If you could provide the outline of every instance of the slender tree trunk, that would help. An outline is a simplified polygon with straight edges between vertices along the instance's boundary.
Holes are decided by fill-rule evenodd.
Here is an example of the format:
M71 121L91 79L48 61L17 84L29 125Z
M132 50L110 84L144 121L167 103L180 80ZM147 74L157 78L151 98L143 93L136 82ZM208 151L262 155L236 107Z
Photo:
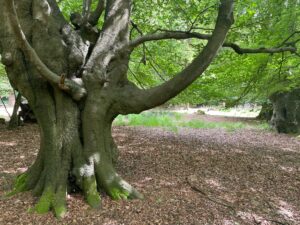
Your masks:
M21 122L18 116L18 110L20 106L21 102L22 96L19 92L16 97L14 106L12 115L9 122L8 127L9 129L13 129L19 126Z

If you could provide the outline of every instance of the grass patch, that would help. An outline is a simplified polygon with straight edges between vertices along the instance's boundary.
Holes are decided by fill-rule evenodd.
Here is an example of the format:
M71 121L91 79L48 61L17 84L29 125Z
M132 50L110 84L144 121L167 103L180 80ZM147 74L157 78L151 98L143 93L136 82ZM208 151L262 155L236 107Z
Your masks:
M241 122L209 122L201 120L196 119L188 121L183 118L182 114L171 112L146 112L139 114L132 114L124 116L119 116L114 120L114 125L121 126L135 126L158 127L162 127L168 130L176 131L182 127L200 129L205 129L220 128L225 129L228 131L234 131L239 129L252 128L256 129L265 130L269 129L269 125L267 123L259 124L249 124Z
M192 121L184 122L182 123L182 127L195 128L199 129L208 128L221 128L225 129L229 131L233 131L238 129L247 128L248 126L247 124L239 122L208 122L200 120L190 120Z
M166 112L143 112L145 113L137 114L132 114L124 116L119 116L115 119L114 124L114 125L121 126L137 126L156 127L162 127L167 128L167 129L176 131L178 127L178 122L180 121L181 117L182 116L178 113Z

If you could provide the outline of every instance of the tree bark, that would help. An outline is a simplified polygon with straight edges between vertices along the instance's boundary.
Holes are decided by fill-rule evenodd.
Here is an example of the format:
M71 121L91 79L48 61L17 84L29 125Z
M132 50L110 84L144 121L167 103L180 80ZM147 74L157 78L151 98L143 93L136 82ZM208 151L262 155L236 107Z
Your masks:
M19 126L21 122L19 119L18 114L18 110L20 106L21 102L22 95L19 92L16 97L14 106L12 115L9 122L8 127L9 129L13 129Z
M256 119L268 121L268 123L271 119L273 114L273 107L272 103L268 102L264 102L262 105L262 106L261 110L259 114L256 118Z
M12 86L27 98L39 124L41 139L40 148L36 161L25 173L20 175L11 194L32 189L34 194L40 197L35 207L35 212L44 213L53 209L57 217L63 217L66 211L66 193L70 186L75 184L83 193L87 202L93 207L100 207L100 201L99 190L103 190L114 199L142 198L142 195L118 175L114 167L117 157L117 147L112 137L111 130L112 123L116 116L120 114L137 113L164 103L179 93L199 77L212 61L222 44L233 21L232 0L222 0L215 30L203 51L188 67L166 83L148 90L142 90L130 83L127 78L128 65L132 48L129 41L129 30L131 5L130 0L107 0L103 27L95 43L87 42L87 36L83 34L81 29L75 30L65 21L59 10L56 1L48 0L32 0L12 1L0 0L0 5L4 5L6 10L1 12L0 37L0 53ZM104 1L99 1L99 7L95 12L93 21L102 14ZM88 9L85 13L90 14Z
M271 121L271 125L280 133L300 133L300 100L299 102L300 96L300 89L295 89L288 92L277 93L273 94L270 98L272 102L273 106L273 113Z

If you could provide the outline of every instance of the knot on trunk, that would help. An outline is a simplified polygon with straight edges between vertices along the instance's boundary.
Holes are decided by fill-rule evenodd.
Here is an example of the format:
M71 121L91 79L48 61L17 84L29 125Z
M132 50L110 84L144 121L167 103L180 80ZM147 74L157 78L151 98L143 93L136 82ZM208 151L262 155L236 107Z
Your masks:
M13 63L13 57L11 52L7 52L3 54L1 60L2 63L6 66L11 66Z

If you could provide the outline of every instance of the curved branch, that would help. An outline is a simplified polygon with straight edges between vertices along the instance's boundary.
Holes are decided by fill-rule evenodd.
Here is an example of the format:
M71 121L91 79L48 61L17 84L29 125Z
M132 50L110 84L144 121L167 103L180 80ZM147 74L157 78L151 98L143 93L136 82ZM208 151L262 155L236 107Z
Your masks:
M163 32L150 34L139 37L131 42L130 45L131 48L134 48L146 42L160 40L172 39L179 40L194 38L204 40L210 40L211 37L212 39L212 35L193 32L175 31L165 31ZM242 48L238 45L234 43L226 42L221 46L232 48L236 53L241 54L267 53L273 54L274 53L279 53L288 51L292 53L296 53L297 49L293 46L280 47L268 48L262 47L264 48L257 48L253 49L249 48Z
M254 49L248 48L242 48L238 45L234 43L226 43L226 41L223 45L223 47L228 47L233 49L236 53L241 54L251 54L262 53L266 53L270 54L286 52L295 53L297 52L297 48L292 46L281 47L267 48L263 47Z
M35 66L35 68L40 74L44 78L51 83L57 85L61 89L72 95L75 100L79 100L87 93L83 86L80 82L76 82L72 80L68 79L62 79L62 77L51 71L41 60L35 51L31 46L27 40L25 35L22 30L16 11L14 4L14 0L10 1L4 1L9 17L9 22L19 46L24 52L24 53L28 58L30 63Z
M193 82L203 73L213 60L224 41L231 25L233 22L233 0L222 0L221 3L216 24L215 29L207 44L201 53L195 58L191 64L173 78L170 80L156 87L144 91L134 86L128 85L121 94L121 99L124 99L119 108L119 114L137 113L149 109L162 104L174 97L186 88Z

